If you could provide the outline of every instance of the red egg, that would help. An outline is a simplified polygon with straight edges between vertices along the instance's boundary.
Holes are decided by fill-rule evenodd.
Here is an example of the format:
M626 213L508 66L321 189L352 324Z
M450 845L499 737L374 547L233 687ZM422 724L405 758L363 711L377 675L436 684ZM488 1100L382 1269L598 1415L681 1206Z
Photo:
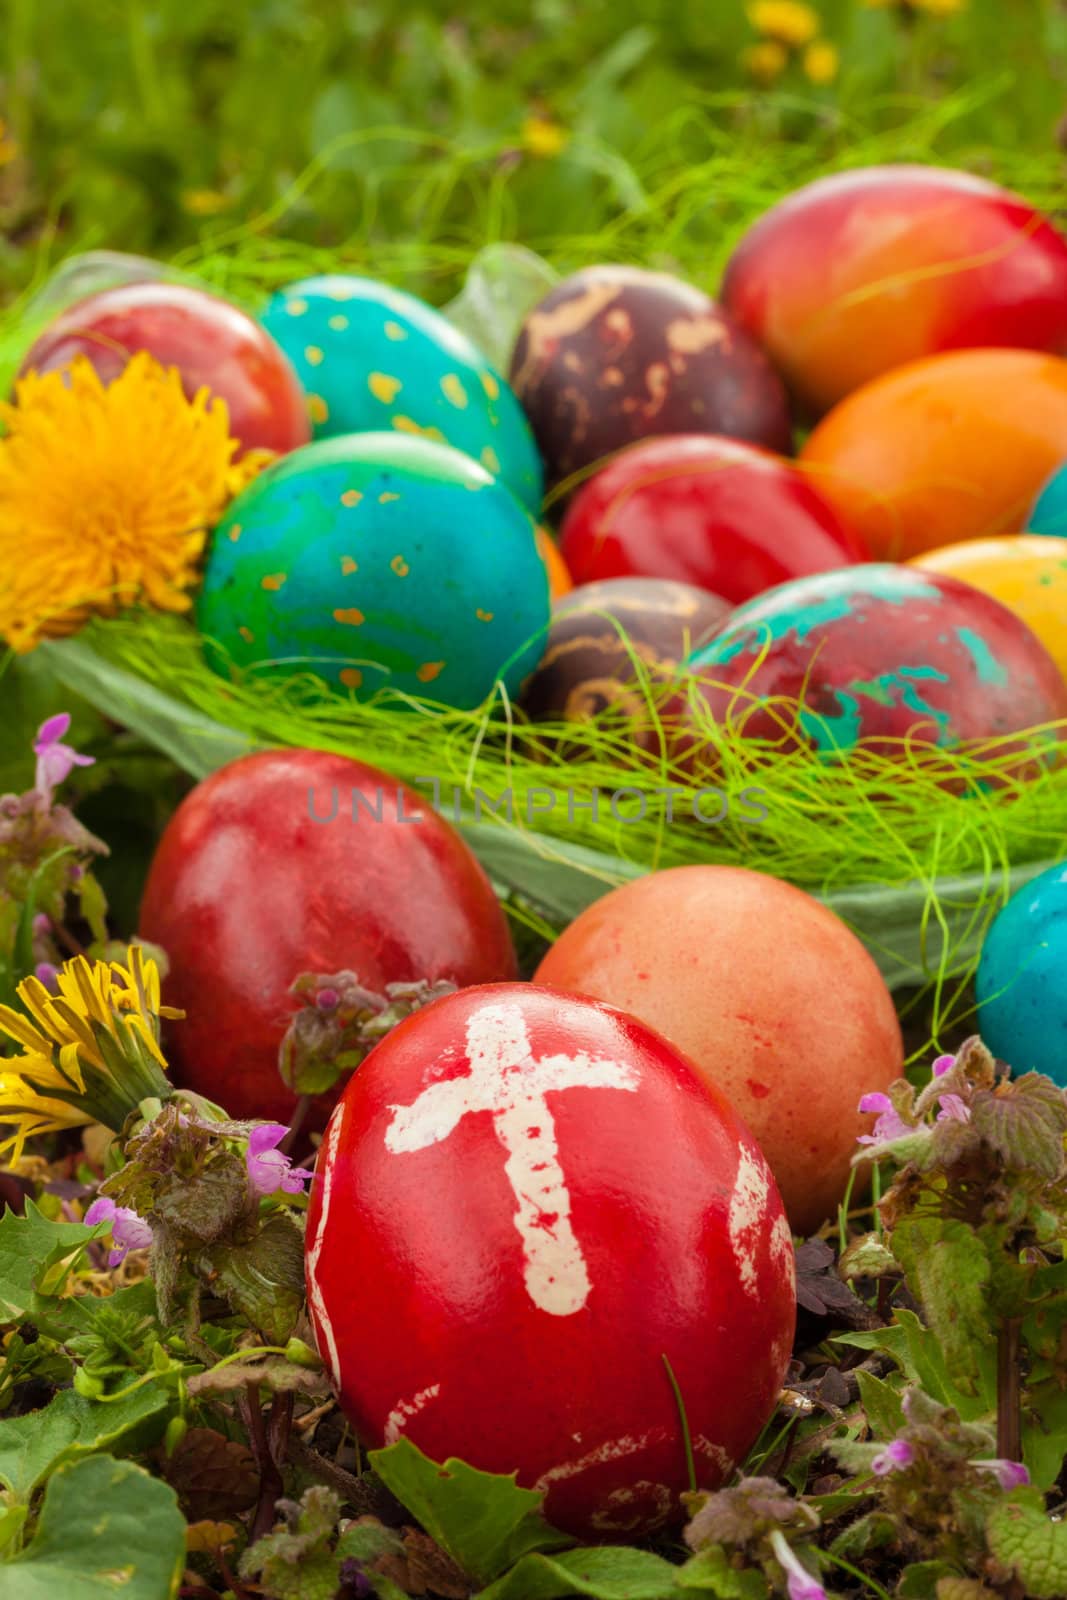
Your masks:
M1008 346L1067 354L1067 242L1028 202L995 185L959 171L904 165L860 169L816 180L778 203L745 234L728 265L721 292L726 307L767 350L804 410L816 417L864 383L895 367L922 357L965 347Z
M630 575L676 580L706 589L737 605L780 582L869 559L866 549L819 492L803 467L750 445L718 437L684 436L646 441L623 452L587 482L570 503L561 528L561 550L577 584Z
M246 450L262 447L281 454L309 441L311 433L305 397L290 362L264 328L238 307L198 289L168 282L127 284L89 296L64 310L32 346L20 370L46 372L66 368L78 354L87 357L106 384L118 376L133 355L144 350L164 366L177 368L189 398L205 386L227 403L231 432Z
M871 1119L856 1110L862 1094L885 1090L903 1071L903 1043L892 998L870 954L839 918L809 895L766 874L728 866L696 865L657 871L613 891L592 904L561 934L540 965L533 981L578 992L628 1011L668 1038L744 1119L767 1157L795 1232L809 1234L834 1213L846 1190L859 1135L869 1130Z
M688 1471L679 1410L664 1363L669 1362L683 1397L700 1485L718 1487L745 1455L771 1413L790 1356L795 1314L793 1250L781 1203L763 1156L745 1126L673 1048L641 1022L606 1007L523 984L474 988L435 1002L393 1030L352 1078L329 1124L318 1162L308 1218L307 1295L318 1344L348 1418L372 1447L406 1437L436 1460L453 1455L546 1492L546 1516L559 1527L592 1539L631 1538L678 1519Z
M177 1081L221 1104L232 1116L289 1120L297 1103L277 1073L278 1049L297 1002L288 989L302 972L354 971L363 986L379 993L390 982L450 980L460 985L508 979L517 971L506 919L478 862L461 838L416 794L373 768L341 756L309 750L279 750L242 757L201 782L181 804L166 828L152 862L141 908L140 934L165 949L171 967L162 987L165 1001L186 1011L186 1020L172 1026L166 1048Z
M627 445L651 435L705 432L745 439L785 452L792 447L791 423L784 385L757 344L704 292L668 275L624 266L592 266L564 280L529 313L519 335L510 368L511 382L525 409L545 461L547 482L556 483Z

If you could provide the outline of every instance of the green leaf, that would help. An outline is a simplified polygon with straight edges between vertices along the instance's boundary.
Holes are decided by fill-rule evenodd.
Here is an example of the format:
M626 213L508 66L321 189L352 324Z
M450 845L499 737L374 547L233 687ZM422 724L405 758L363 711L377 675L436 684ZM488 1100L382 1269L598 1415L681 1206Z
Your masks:
M938 1586L940 1582L957 1576L957 1570L948 1563L937 1559L912 1563L904 1569L896 1590L897 1600L934 1600L939 1593Z
M296 1325L304 1305L304 1241L300 1229L285 1213L279 1213L268 1221L249 1244L220 1247L210 1253L210 1267L218 1276L213 1286L272 1344L284 1344Z
M897 1389L887 1382L870 1373L858 1370L855 1374L862 1406L873 1434L880 1441L892 1439L902 1430L905 1421L901 1397Z
M963 1421L977 1421L994 1415L996 1403L996 1344L991 1338L978 1354L979 1385L976 1393L964 1392L956 1384L937 1335L909 1310L900 1308L895 1311L895 1323L888 1328L835 1335L831 1342L845 1344L862 1349L883 1351L895 1360L909 1381L943 1404L955 1407Z
M698 1591L712 1595L717 1600L766 1600L768 1585L762 1574L752 1569L740 1571L733 1567L723 1546L711 1545L696 1554L681 1567L675 1569L675 1583L682 1590Z
M667 1600L676 1593L677 1569L664 1559L649 1552L626 1547L574 1549L558 1555L529 1554L496 1582L481 1591L475 1600L560 1600L564 1597L587 1596L595 1600Z
M893 1231L892 1246L914 1293L920 1298L928 1326L940 1342L956 1387L968 1394L977 1394L980 1378L978 1350L992 1343L987 1292L991 1274L990 1261L981 1236L964 1221L936 1216L912 1216L903 1218Z
M0 1324L17 1320L28 1315L34 1307L36 1293L47 1278L47 1294L56 1295L62 1287L70 1267L88 1242L108 1232L108 1224L92 1226L47 1220L32 1201L27 1201L24 1217L7 1210L0 1218Z
M1049 1490L1059 1477L1067 1450L1067 1392L1054 1375L1040 1383L1028 1382L1024 1394L1022 1441L1023 1457L1035 1488Z
M1059 1176L1064 1164L1064 1137L1067 1132L1067 1101L1062 1090L1043 1074L1030 1072L993 1091L986 1091L975 1096L971 1118L972 1128L983 1137L1010 1170L1021 1172L1031 1169L1052 1180Z
M168 1600L177 1594L185 1564L185 1526L173 1490L130 1462L120 1462L105 1454L61 1466L48 1484L35 1536L24 1552L3 1567L3 1600L130 1600Z
M389 1447L369 1453L369 1462L387 1487L438 1544L479 1585L488 1584L531 1552L563 1549L575 1541L549 1525L542 1515L543 1493L518 1487L515 1476L483 1473L452 1457L440 1465L423 1454L411 1441L402 1438ZM575 1589L559 1591L566 1594L586 1592Z
M163 1433L163 1414L171 1403L171 1397L157 1386L147 1384L123 1398L111 1402L87 1400L72 1390L61 1390L45 1408L8 1420L0 1420L0 1479L17 1497L27 1500L57 1464L113 1448L121 1443L145 1448Z
M1033 1487L1017 1490L996 1505L987 1519L986 1530L989 1548L999 1563L1021 1583L1029 1600L1060 1600L1067 1592L1067 1524L1053 1522L1046 1513L1043 1495Z

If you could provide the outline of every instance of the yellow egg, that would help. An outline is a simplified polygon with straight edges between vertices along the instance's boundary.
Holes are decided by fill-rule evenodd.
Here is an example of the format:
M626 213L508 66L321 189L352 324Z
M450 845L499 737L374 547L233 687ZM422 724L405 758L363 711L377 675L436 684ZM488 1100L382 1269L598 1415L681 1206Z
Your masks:
M1045 646L1062 673L1067 677L1067 539L1038 534L1020 534L966 541L923 553L907 563L935 573L951 576L968 583L1003 604L1025 622Z

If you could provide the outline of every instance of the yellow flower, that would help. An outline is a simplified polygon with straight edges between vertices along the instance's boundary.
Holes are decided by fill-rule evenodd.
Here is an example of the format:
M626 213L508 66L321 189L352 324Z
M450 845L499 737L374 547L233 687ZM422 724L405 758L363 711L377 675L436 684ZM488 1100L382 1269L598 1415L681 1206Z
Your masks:
M230 197L221 191L208 188L184 190L181 195L181 206L186 213L194 216L207 217L217 215L230 207L231 203Z
M748 19L756 31L767 38L778 41L784 45L797 48L804 46L815 38L820 28L820 17L812 7L797 0L753 0L747 9Z
M26 1139L45 1133L98 1121L118 1133L130 1114L147 1098L167 1099L172 1092L159 1042L160 1017L180 1017L183 1013L161 1005L158 967L135 945L130 946L128 966L76 957L64 964L56 976L57 994L31 975L20 983L16 992L28 1015L0 1005L0 1032L22 1047L22 1055L0 1058L0 1124L10 1125L11 1133L0 1142L0 1155L9 1152L19 1161Z
M817 85L827 85L833 82L837 75L839 64L839 54L837 48L827 41L817 40L810 44L804 52L802 59L803 70L810 81Z
M946 17L962 13L966 8L968 0L862 0L868 9L895 9L910 16L924 13L931 16Z
M569 142L570 135L566 129L548 117L541 114L532 114L525 119L522 125L520 137L523 148L530 154L542 158L549 158L560 154Z
M238 442L230 437L226 404L203 388L191 401L184 395L179 374L141 353L106 387L86 358L79 355L66 372L27 375L16 386L16 403L0 402L0 419L8 430L0 442L0 636L17 652L29 651L43 638L75 633L92 612L109 614L140 599L170 612L186 609L207 535L233 497L270 458L268 452L252 452L234 466Z
M789 59L786 49L780 44L774 41L768 40L750 47L742 53L742 64L749 75L758 82L767 85L776 81L786 69Z

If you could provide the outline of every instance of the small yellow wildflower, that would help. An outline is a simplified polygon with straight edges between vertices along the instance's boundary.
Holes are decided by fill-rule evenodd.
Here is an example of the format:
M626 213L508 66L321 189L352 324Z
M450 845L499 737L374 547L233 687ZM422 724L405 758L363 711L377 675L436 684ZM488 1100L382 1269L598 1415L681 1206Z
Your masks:
M772 84L781 76L788 66L789 56L784 46L772 40L767 40L747 48L742 55L742 64L746 71L756 82L766 85Z
M129 948L128 967L77 956L58 970L54 994L33 975L20 982L16 994L29 1015L0 1005L0 1032L22 1047L22 1055L0 1058L0 1122L13 1130L0 1143L0 1155L10 1151L17 1162L28 1137L98 1121L118 1133L129 1115L147 1098L167 1099L172 1092L159 1043L160 1017L180 1017L183 1013L161 1005L158 967L135 945Z
M894 9L911 17L922 13L937 17L946 17L960 14L966 9L968 0L862 0L867 9Z
M549 117L542 114L535 113L527 117L523 122L520 134L521 145L528 153L536 157L549 158L556 156L564 150L569 142L570 136L568 131Z
M833 82L837 75L839 66L839 54L835 45L823 40L816 40L806 47L802 59L802 64L805 74L812 83L819 86L827 85Z
M221 191L208 188L184 190L180 196L182 209L188 214L201 217L209 217L217 215L230 207L231 203L230 197Z
M86 357L78 356L66 372L27 375L16 386L16 403L0 402L0 420L7 430L0 442L0 636L18 653L29 651L44 637L61 637L78 630L93 612L108 614L140 600L167 611L186 610L207 535L234 496L270 459L269 452L251 452L234 465L238 442L230 438L227 405L204 389L188 400L176 369L167 370L142 352L106 387Z
M790 47L799 48L811 42L820 31L820 17L814 9L800 0L754 0L747 8L748 19L755 30L765 37Z

